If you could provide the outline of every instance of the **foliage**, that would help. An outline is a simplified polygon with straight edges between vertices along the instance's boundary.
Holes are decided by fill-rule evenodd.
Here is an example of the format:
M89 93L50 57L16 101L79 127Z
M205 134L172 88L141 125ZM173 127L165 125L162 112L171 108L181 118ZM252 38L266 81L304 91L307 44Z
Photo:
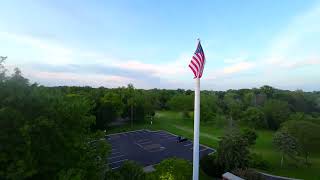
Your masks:
M217 151L217 158L218 162L224 166L226 171L227 170L231 170L237 168L244 168L248 167L249 163L249 155L250 153L249 148L249 144L246 138L243 137L239 132L235 131L229 131L223 136L219 142L219 145Z
M224 169L223 165L218 162L217 159L216 155L206 155L202 157L200 161L200 167L207 175L211 177L215 177L220 178L223 173L224 173Z
M96 129L98 129L105 130L108 126L108 124L116 119L122 112L123 104L121 100L121 98L118 94L111 92L107 92L109 93L104 94L104 96L100 98L98 105L98 108L96 112Z
M267 170L270 169L270 165L267 160L263 159L262 155L260 154L255 153L251 153L250 156L249 166L250 168L254 168L263 170Z
M89 102L84 98L64 95L59 92L54 92L42 87L35 85L29 85L29 81L22 76L20 70L16 69L14 74L0 83L0 129L0 142L1 146L0 157L0 179L58 179L56 178L67 179L73 178L76 179L99 179L103 178L105 169L105 161L107 154L107 146L106 141L92 141L103 138L103 134L99 132L94 133L90 131L90 126L95 123L95 118L89 114L91 108Z
M207 122L214 119L215 115L215 114L220 113L221 110L220 109L218 106L218 97L214 95L201 94L200 111L200 115L202 123L203 122Z
M273 139L273 142L276 148L280 151L282 155L281 162L281 168L283 165L284 157L285 155L291 158L294 158L297 154L297 140L286 131L284 130L280 130L276 132Z
M164 160L157 165L156 166L155 168L156 170L153 174L156 179L165 180L182 180L191 179L192 177L192 166L190 162L182 159L175 158L172 158Z
M117 170L108 172L106 176L106 180L112 179L117 180L142 180L146 179L146 175L144 171L143 170L142 166L141 166L136 163L132 161L127 161Z
M254 130L247 128L245 128L242 132L242 137L247 140L248 144L250 145L254 145L256 140L258 136L256 132Z
M287 120L290 114L290 111L289 106L287 102L273 99L266 101L263 107L263 110L267 120L269 128L275 130L279 128L281 123Z
M225 95L223 100L226 105L227 109L226 108L226 113L230 115L231 117L231 119L235 119L236 120L240 119L240 116L242 108L242 103L240 99L237 95L236 93L232 92L227 92Z
M309 163L308 160L309 157L312 152L316 152L317 151L315 150L320 148L320 135L319 133L320 129L320 125L312 123L313 122L303 121L296 121L292 120L284 123L282 128L283 130L284 131L295 139L298 147L299 152L300 152L304 155L306 163Z
M193 109L193 96L189 95L177 95L173 97L172 97L168 103L170 109L178 111L189 111Z
M253 128L257 128L257 129L261 128L265 128L267 127L267 123L263 111L258 108L254 107L250 107L243 113L242 118L242 122L249 127Z

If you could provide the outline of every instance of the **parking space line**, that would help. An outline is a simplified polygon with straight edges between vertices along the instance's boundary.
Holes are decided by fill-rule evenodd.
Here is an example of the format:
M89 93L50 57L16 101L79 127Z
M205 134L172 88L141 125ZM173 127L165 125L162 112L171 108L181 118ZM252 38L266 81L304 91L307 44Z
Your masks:
M201 152L207 150L209 148L205 148L201 150L198 151Z
M113 170L119 168L121 166L119 166L111 168Z
M111 155L114 154L119 154L120 152L121 151L117 152L112 152Z
M139 147L143 149L143 146L138 143L133 143L135 144L139 146Z
M194 143L190 143L188 144L183 145L185 146L189 146L193 144Z
M107 164L109 165L121 162L126 161L129 159L124 159L122 160L121 160L109 163Z
M150 143L152 143L152 141L145 141L147 142L140 143L138 144L142 145Z
M109 160L112 159L125 156L126 155L119 155L117 156L116 156L108 158Z

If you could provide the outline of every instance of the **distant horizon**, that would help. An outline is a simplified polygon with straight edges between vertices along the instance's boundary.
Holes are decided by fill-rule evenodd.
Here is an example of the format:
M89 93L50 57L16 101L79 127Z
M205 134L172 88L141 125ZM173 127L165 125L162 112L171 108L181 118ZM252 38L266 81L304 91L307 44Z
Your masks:
M257 1L228 3L220 1L182 2L173 2L165 0L160 2L140 1L128 1L92 2L80 1L75 2L55 1L21 2L17 0L1 2L0 16L5 18L0 18L0 56L9 56L5 63L9 70L17 66L29 80L47 86L89 86L96 87L103 86L108 88L124 86L130 83L141 89L193 89L194 84L193 75L188 66L190 60L196 48L196 39L200 38L207 61L204 70L201 88L209 90L222 90L260 87L266 84L281 89L295 90L299 89L310 92L320 90L320 22L320 2L315 0L299 1L286 0L282 1L269 1L263 2ZM195 9L202 9L194 14Z

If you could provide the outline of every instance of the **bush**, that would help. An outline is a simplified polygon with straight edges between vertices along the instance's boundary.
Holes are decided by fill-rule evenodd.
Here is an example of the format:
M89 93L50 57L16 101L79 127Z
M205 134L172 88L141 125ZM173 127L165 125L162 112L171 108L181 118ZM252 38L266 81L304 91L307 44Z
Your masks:
M244 129L242 133L242 137L246 139L249 145L254 145L256 140L258 136L256 132L254 130L247 128L245 129Z
M155 167L156 171L152 173L152 179L171 180L179 180L192 179L192 166L190 162L182 159L175 158L172 158L164 160L162 162Z
M235 130L233 131L226 132L226 134L220 139L217 151L217 158L218 162L224 166L226 171L227 170L232 170L238 168L247 168L249 164L249 157L250 153L249 148L249 144L247 140L240 133Z
M120 169L120 173L123 178L127 180L127 179L134 180L141 180L145 179L145 174L143 170L142 166L141 166L134 162L130 161L126 162L125 162Z
M224 167L218 163L217 159L215 155L205 155L207 156L203 156L200 161L200 167L208 176L215 177L219 177L219 179L224 172Z
M271 169L270 168L270 163L269 165L268 161L264 160L262 156L260 154L252 153L250 156L249 167L254 168L265 170Z
M251 169L235 169L237 170L233 170L232 173L237 176L238 176L247 180L262 180L266 179L262 175L255 171Z
M144 180L146 179L146 175L143 170L142 166L141 166L136 163L132 161L128 161L124 163L120 169L116 172L111 173L106 179L110 179L125 180Z

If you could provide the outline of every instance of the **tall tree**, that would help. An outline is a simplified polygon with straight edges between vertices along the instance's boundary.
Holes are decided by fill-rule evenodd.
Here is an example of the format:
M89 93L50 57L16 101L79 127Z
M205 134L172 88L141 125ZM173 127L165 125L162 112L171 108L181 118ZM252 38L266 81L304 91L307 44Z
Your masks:
M290 114L290 110L287 102L283 101L275 100L276 99L273 99L266 101L263 107L263 110L267 120L269 128L274 130L279 128L281 123L287 120Z
M283 167L284 157L287 156L291 158L294 158L297 154L298 150L297 143L296 139L287 132L283 130L280 130L276 132L273 138L273 143L275 146L277 150L281 152L281 167Z
M250 153L248 140L241 135L238 131L229 131L228 133L223 136L219 142L218 148L217 151L217 156L218 162L222 164L225 168L225 170L232 170L238 168L244 168L248 167L249 161L249 155Z
M258 108L254 107L250 107L245 111L243 112L241 120L243 123L252 128L265 128L267 127L267 123L263 111Z
M312 152L316 152L316 150L320 148L320 135L319 133L320 129L320 125L307 121L300 121L292 120L284 123L282 128L297 140L299 151L304 155L306 164L309 164L309 160L308 162L309 157Z

